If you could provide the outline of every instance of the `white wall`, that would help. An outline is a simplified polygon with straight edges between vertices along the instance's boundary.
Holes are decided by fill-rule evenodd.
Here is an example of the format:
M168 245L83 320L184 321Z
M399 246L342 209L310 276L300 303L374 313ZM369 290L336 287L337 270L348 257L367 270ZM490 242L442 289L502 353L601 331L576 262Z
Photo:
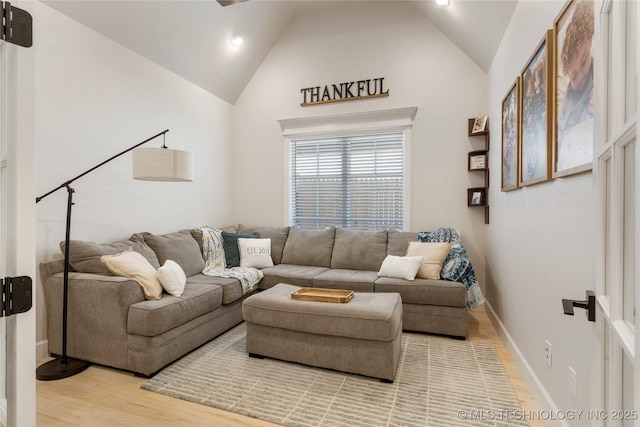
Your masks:
M128 238L132 233L146 231L158 234L201 226L231 223L230 196L231 106L213 95L81 25L41 3L37 3L35 24L36 136L36 195L41 195L110 157L166 129L170 129L165 141L169 147L193 152L195 156L195 180L190 183L171 183L136 181L131 178L131 153L126 154L73 183L75 189L71 239L106 242ZM37 262L63 257L58 246L65 234L66 190L62 189L37 204ZM39 357L42 357L46 332L45 308L42 293L37 293ZM163 138L158 138L144 147L161 147Z
M234 218L244 224L281 225L286 222L284 184L284 142L278 120L284 119L417 106L410 160L411 173L410 222L406 228L412 231L428 231L443 225L460 229L482 285L484 279L484 222L483 209L467 209L466 188L483 184L482 174L467 172L467 152L480 147L484 139L467 137L467 118L486 114L486 75L418 11L411 2L392 4L373 2L343 2L342 10L297 17L283 33L235 105L233 124L234 140L233 160ZM390 97L302 107L300 89L384 76L385 88L389 89Z
M488 270L486 294L490 305L497 314L543 387L560 409L590 409L591 387L590 371L591 356L595 347L594 324L587 321L583 310L577 309L574 318L563 315L561 298L585 299L585 289L594 289L595 240L594 187L592 173L573 176L504 193L499 189L501 165L500 141L501 129L500 117L502 100L547 30L550 28L565 2L559 1L520 1L489 73L489 113L493 120L489 126L495 141L490 156L491 182L497 184L491 187L491 224L488 230ZM577 372L577 399L569 396L569 366ZM545 339L552 343L552 367L547 366L544 355Z

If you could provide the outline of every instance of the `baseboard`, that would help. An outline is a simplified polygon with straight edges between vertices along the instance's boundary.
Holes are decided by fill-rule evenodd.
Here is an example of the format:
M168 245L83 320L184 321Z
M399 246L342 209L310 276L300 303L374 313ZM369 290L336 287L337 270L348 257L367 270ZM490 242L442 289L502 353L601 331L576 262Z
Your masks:
M48 340L44 340L36 343L36 362L37 362L49 357L48 346Z
M498 334L517 365L526 383L537 402L541 411L549 411L553 414L560 413L559 409L520 350L504 325L487 300L485 302L486 311L489 315L490 319L496 328ZM552 425L570 427L566 420L547 420Z

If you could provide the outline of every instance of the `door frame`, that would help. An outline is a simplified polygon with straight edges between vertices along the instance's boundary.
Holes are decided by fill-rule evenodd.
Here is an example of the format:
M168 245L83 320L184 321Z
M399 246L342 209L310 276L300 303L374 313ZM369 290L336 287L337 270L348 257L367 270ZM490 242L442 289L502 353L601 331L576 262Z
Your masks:
M3 52L4 73L3 80L5 98L0 108L5 108L6 125L0 136L6 139L7 147L7 200L8 204L7 225L7 275L36 277L35 194L35 54L34 49L27 49L5 42ZM6 356L7 370L7 398L8 426L29 426L36 425L36 390L35 385L36 351L36 309L32 309L27 312L7 317L7 352ZM16 5L34 15L35 2L25 1L15 1ZM32 299L37 302L37 291L34 285Z

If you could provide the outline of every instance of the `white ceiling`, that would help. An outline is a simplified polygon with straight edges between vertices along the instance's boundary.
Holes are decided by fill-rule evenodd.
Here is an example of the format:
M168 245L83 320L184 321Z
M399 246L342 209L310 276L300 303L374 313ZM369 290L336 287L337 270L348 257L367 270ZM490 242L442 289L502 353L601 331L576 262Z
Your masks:
M316 13L319 9L344 7L347 1L325 0L254 0L223 7L214 0L110 0L44 0L46 4L66 15L201 87L231 104L235 102L289 22L300 14ZM433 0L410 1L400 0L388 0L400 7L409 7L424 15L483 70L488 71L518 0L452 0L449 7L437 6ZM242 31L246 41L239 49L230 46L230 36L235 31ZM365 3L372 0L351 0Z

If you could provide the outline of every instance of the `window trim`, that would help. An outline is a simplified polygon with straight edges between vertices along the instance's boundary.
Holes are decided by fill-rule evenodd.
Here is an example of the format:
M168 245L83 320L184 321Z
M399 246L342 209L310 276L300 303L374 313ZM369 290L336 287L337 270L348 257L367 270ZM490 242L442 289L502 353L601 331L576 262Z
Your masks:
M299 140L373 134L384 132L402 132L404 140L404 210L403 221L406 229L410 224L411 198L411 167L411 144L412 128L417 111L417 107L402 108L352 113L285 119L278 120L283 133L284 147L284 181L283 186L284 224L290 224L290 166L291 144L292 140Z

